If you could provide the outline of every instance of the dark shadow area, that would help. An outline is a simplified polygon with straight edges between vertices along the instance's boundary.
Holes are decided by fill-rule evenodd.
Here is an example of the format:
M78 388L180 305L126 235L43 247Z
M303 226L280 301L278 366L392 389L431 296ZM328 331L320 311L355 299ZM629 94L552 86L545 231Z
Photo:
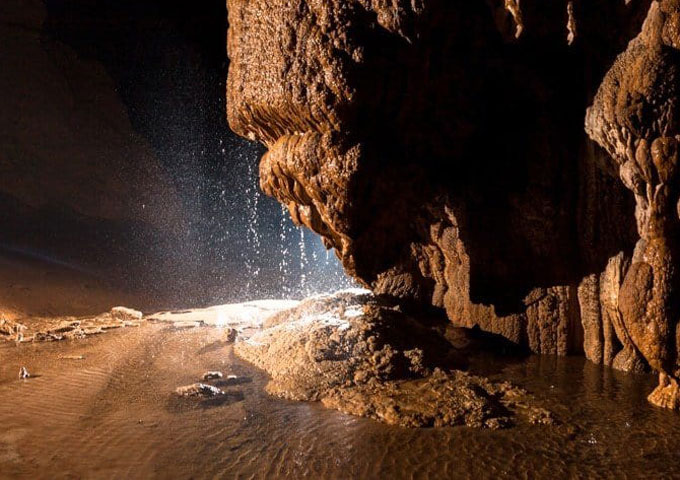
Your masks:
M200 355L220 350L229 346L229 345L233 345L234 341L228 341L219 341L213 342L204 346L198 351L199 356Z
M348 142L362 142L362 162L353 184L353 200L363 208L348 209L345 220L350 224L357 275L369 280L395 265L416 277L419 268L409 250L414 242L431 243L431 225L446 225L445 210L455 212L457 232L469 257L469 293L472 303L492 305L500 316L524 312L526 295L535 288L578 284L585 275L602 271L608 259L621 251L631 253L637 238L633 197L618 180L610 177L599 150L588 140L583 127L585 112L604 74L626 43L638 32L649 2L627 7L595 2L579 6L585 36L569 47L564 32L552 26L563 25L564 4L529 5L526 11L546 22L527 31L515 42L503 37L485 2L469 2L462 5L433 2L428 13L418 16L417 41L409 42L394 32L352 29L358 43L366 46L365 62L347 74L362 100L346 109ZM434 281L427 278L416 278L408 295L429 304ZM610 28L616 36L593 27L616 13L620 23Z
M531 351L525 346L521 346L514 343L499 335L483 331L476 326L471 329L464 329L466 338L469 343L458 348L471 354L478 353L482 353L485 355L491 355L497 358L503 358L512 363L522 361L531 355Z
M225 406L244 401L245 397L242 391L225 391L223 394L205 398L197 397L193 397L185 398L174 395L167 400L166 407L167 411L174 414L181 414L190 411L199 409L203 410Z
M220 388L231 386L242 385L252 383L252 378L248 377L240 377L235 378L228 378L212 382L213 385Z

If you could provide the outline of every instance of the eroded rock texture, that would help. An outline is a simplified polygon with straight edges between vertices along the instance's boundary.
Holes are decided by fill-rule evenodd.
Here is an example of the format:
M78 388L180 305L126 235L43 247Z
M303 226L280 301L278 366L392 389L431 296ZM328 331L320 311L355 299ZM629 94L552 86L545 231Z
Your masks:
M497 333L536 352L558 354L584 353L590 360L626 370L642 370L651 366L675 379L675 247L677 211L675 138L676 133L678 16L676 1L506 1L252 0L229 0L229 39L228 118L234 131L269 147L259 166L262 189L289 207L293 219L323 236L327 246L335 248L347 272L377 293L388 295L407 305L443 308L453 323ZM583 117L594 100L587 122L591 142L583 127Z
M636 202L635 217L640 238L620 289L619 304L623 336L661 376L659 388L649 397L654 403L675 408L680 406L677 381L680 373L678 362L678 319L679 311L678 272L678 202L680 198L678 171L678 141L680 137L680 115L678 104L680 88L680 4L677 0L653 2L641 32L618 58L604 79L585 121L588 134L607 150L619 172L621 180L634 195Z
M269 373L272 378L265 389L272 395L293 400L320 401L324 406L350 414L372 418L391 424L410 427L465 425L480 428L502 428L516 421L537 424L555 424L555 418L527 392L507 382L494 382L461 370L464 365L464 350L455 346L440 329L415 321L398 308L370 295L343 291L334 294L312 297L294 308L279 312L265 321L262 329L235 345L235 352L241 357Z

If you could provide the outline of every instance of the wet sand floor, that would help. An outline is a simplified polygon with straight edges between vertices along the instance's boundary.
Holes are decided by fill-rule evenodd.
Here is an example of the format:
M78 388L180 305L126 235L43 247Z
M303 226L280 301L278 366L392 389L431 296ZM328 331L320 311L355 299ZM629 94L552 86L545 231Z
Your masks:
M179 331L162 324L150 324L139 328L119 330L81 340L42 344L0 345L0 478L555 478L680 478L680 415L650 407L644 398L654 385L654 377L620 374L576 358L531 357L521 360L481 357L472 362L473 372L508 379L542 397L564 424L560 427L519 427L495 432L460 428L408 430L323 409L320 405L277 400L264 394L265 375L234 357L231 346L222 343L223 333L219 328L198 328ZM209 369L240 377L221 383L227 394L218 400L201 402L174 396L175 387L195 382ZM19 368L25 365L36 378L18 380Z

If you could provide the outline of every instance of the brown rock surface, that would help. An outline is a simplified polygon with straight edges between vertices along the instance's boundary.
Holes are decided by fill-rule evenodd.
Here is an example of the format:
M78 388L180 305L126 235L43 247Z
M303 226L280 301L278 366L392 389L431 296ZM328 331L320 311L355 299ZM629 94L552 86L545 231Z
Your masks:
M337 253L348 273L376 292L397 298L404 304L442 307L454 325L483 328L543 354L585 354L590 360L630 371L652 368L675 375L676 249L674 235L677 222L676 152L678 84L678 9L676 0L619 2L452 2L436 1L404 2L296 0L292 1L229 0L229 39L228 118L234 131L269 147L259 166L262 189L287 206L294 220L318 232ZM586 131L605 151L590 141L583 128L583 117L593 98Z
M641 32L618 58L605 77L585 120L588 134L606 149L618 169L621 180L634 195L636 201L635 218L640 237L630 266L623 279L619 293L620 326L629 344L657 371L661 373L660 385L649 400L661 406L678 408L677 381L680 375L678 333L678 317L680 313L678 285L679 191L677 142L680 138L680 114L677 109L680 90L680 49L679 37L680 1L664 0L652 4Z

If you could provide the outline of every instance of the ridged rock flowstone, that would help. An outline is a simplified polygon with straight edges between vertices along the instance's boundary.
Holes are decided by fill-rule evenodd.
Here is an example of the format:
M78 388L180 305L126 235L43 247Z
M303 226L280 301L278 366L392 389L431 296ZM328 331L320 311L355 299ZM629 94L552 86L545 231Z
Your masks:
M320 234L328 248L334 248L347 273L377 294L387 295L409 308L439 308L456 326L477 327L544 354L582 354L594 362L625 370L654 369L662 374L661 388L651 397L654 403L677 408L677 264L678 184L677 178L679 9L677 0L592 1L482 0L455 2L440 0L229 0L227 112L232 130L269 148L260 163L261 189L287 206L294 221Z
M605 77L586 118L586 128L589 135L607 150L619 172L621 180L634 195L636 203L635 216L639 237L634 254L621 286L618 303L623 330L630 343L660 376L660 385L650 396L650 401L658 405L677 409L680 405L678 382L680 375L678 331L677 326L680 313L678 282L678 259L680 182L678 160L678 142L680 138L680 112L678 104L680 86L680 0L664 0L652 4L641 32L618 58Z

